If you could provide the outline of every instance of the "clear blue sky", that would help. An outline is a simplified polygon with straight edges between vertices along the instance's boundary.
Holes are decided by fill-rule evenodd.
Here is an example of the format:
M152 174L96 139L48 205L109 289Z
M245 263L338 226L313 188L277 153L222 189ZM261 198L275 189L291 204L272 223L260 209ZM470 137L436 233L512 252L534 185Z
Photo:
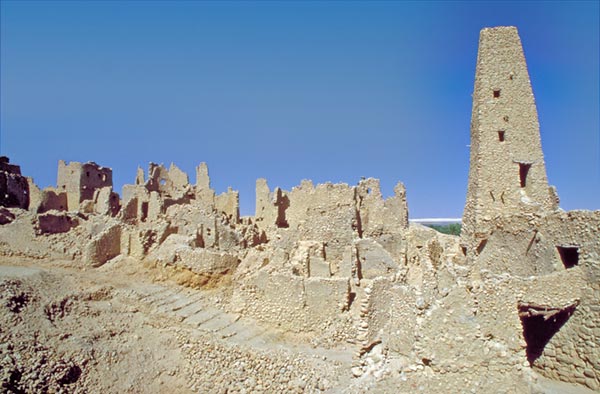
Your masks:
M563 209L600 209L599 42L599 1L473 2L229 2L1 1L1 126L0 151L43 187L56 184L57 160L96 162L113 168L115 188L134 181L138 164L145 169L150 161L177 164L195 181L194 166L203 161L208 163L213 188L222 193L229 186L240 191L242 214L254 214L254 180L265 176L270 186L289 190L303 180L357 183L361 176L380 178L386 197L398 181L406 183L410 217L461 217L464 204L468 173L470 112L479 30L486 26L517 25L522 39L539 112L549 182L557 186Z

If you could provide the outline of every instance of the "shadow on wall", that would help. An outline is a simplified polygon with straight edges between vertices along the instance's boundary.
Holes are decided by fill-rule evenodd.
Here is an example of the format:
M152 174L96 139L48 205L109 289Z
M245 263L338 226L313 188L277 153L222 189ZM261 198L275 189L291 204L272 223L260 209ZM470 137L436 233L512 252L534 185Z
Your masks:
M575 311L577 304L573 304L562 308L557 308L533 305L531 304L519 304L519 315L523 328L523 335L527 345L526 350L527 359L532 367L537 359L542 355L545 347L551 339L563 326L569 319Z

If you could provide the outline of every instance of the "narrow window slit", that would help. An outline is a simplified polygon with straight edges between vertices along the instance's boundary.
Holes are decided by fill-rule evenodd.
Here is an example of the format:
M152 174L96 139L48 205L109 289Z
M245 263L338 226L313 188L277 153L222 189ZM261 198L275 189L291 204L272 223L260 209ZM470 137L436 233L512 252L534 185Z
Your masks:
M480 255L481 253L484 249L486 245L488 240L487 239L483 239L479 244L477 248L477 255Z
M498 138L500 142L504 142L505 140L505 131L501 130L499 131L498 132Z
M521 188L525 188L527 185L527 180L528 174L532 164L530 163L519 163L519 167L520 185Z
M500 97L500 93L501 93L500 89L495 89L493 92L493 96L494 98L498 98Z

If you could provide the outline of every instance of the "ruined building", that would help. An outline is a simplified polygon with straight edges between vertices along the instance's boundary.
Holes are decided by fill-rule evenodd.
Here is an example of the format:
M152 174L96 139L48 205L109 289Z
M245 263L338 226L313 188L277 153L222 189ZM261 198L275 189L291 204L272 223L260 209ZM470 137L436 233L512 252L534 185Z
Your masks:
M266 326L276 331L283 347L335 353L335 360L325 361L341 370L339 379L302 387L299 391L372 392L437 392L443 387L449 392L498 392L499 386L516 393L546 392L535 385L543 378L600 391L600 211L561 211L555 189L548 185L535 103L519 35L513 26L481 30L473 99L469 182L460 239L408 221L407 191L399 181L391 197L383 198L378 179L361 179L356 185L303 182L289 191L270 187L265 179L257 179L255 216L240 217L238 192L231 189L219 195L211 188L207 164L197 166L195 185L181 169L150 163L147 173L138 168L134 184L124 186L121 199L112 189L112 171L92 163L59 163L57 187L41 190L6 159L0 160L0 204L11 208L0 210L0 254L5 258L28 258L51 267L54 260L75 269L95 267L112 270L159 269L165 276L185 274L185 285L200 289L193 299L213 300L220 312L198 312L190 299L160 300L160 309L179 314L177 322L201 330L211 320L209 333L237 352L254 345L231 327ZM214 375L206 375L205 391L214 391ZM286 390L288 385L269 389L273 393ZM200 377L206 368L193 369Z
M482 30L479 45L471 127L471 155L468 190L461 236L461 246L474 275L490 272L497 275L512 274L511 285L506 287L513 294L495 295L505 302L497 318L514 325L514 335L523 335L526 343L526 355L533 368L545 375L598 388L600 350L597 346L600 336L600 280L600 212L580 211L565 212L559 209L556 190L548 185L541 146L537 113L519 36L515 27L500 27Z

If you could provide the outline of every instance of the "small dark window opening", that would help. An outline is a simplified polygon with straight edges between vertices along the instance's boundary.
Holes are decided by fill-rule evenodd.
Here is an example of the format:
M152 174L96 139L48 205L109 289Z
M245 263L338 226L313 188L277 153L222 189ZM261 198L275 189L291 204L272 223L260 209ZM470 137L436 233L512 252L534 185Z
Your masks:
M90 176L90 172L88 170L86 173L87 178L88 177Z
M526 187L527 183L527 179L528 173L531 167L531 164L527 163L519 163L519 167L520 185L522 188Z
M500 130L499 132L498 130L498 138L500 142L504 142L505 140L505 131Z
M477 255L480 255L481 253L484 249L487 243L487 239L483 239L479 244L477 248Z
M519 310L519 315L523 329L523 334L526 344L526 357L532 367L534 362L542 355L545 347L551 339L562 327L569 319L574 312L577 305L575 304L562 308L551 308L534 305L522 304L518 306Z
M141 207L141 221L145 221L148 216L149 207L149 203L147 202L142 202Z
M507 122L509 121L509 116L504 116L503 119L506 123Z
M571 268L578 265L579 255L579 246L557 246L557 249L561 258L562 262L567 269Z
M461 246L461 250L464 256L468 255L467 254L467 247L465 246Z
M493 97L495 98L499 98L500 96L500 91L501 93L500 89L495 89L493 92Z

